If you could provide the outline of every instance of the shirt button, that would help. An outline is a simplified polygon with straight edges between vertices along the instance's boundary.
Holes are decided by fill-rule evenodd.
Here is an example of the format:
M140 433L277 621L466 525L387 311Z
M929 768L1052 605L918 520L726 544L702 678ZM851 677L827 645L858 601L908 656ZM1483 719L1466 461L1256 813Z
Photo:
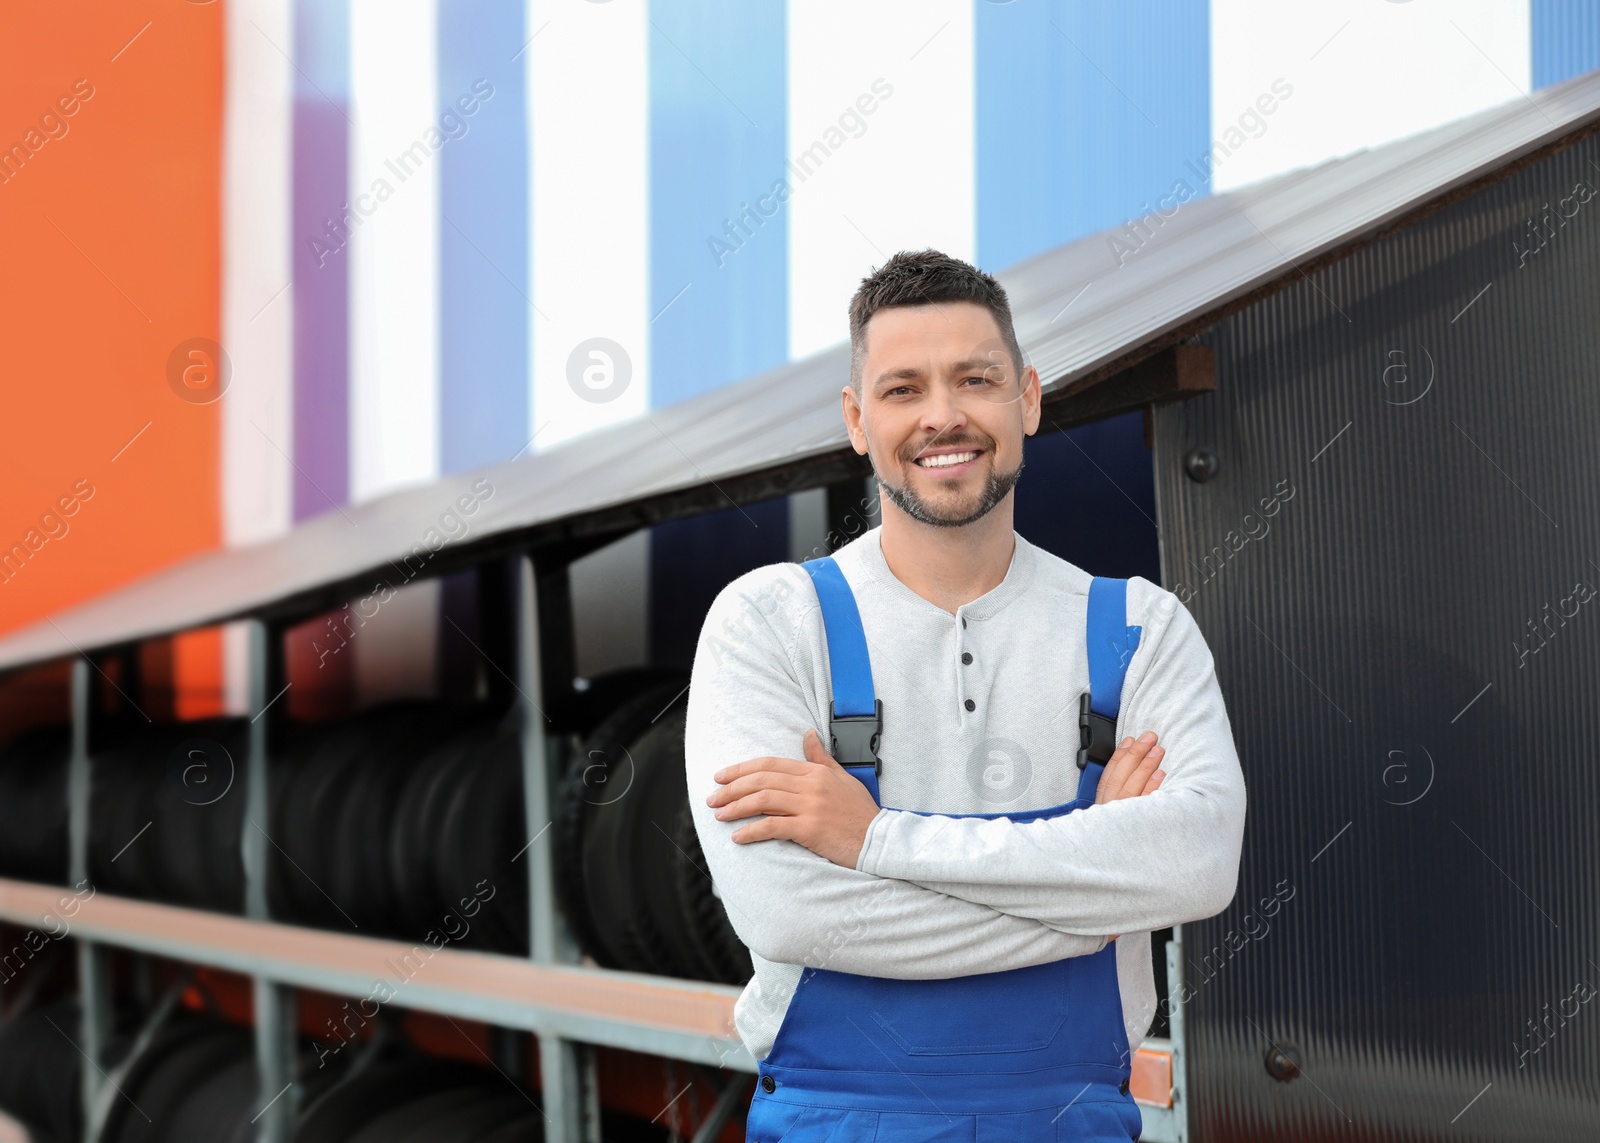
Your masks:
M776 1084L773 1078L769 1075L763 1075L760 1082L763 1091L770 1094L775 1090Z
M962 652L961 661L964 665L971 664L973 656L968 652Z
M975 710L975 701L969 698L964 703L965 708L968 712Z

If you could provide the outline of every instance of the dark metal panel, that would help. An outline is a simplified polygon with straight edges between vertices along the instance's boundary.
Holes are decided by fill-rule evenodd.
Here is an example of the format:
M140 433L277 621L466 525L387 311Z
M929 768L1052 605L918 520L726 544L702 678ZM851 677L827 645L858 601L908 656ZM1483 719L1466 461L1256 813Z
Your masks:
M1211 645L1247 779L1249 810L1238 897L1222 916L1184 927L1193 1138L1205 1143L1288 1139L1575 1141L1600 1137L1600 497L1600 143L1592 136L1224 320L1202 337L1216 352L1217 390L1155 411L1156 475L1164 580L1189 606ZM1215 478L1200 484L1184 474L1184 456L1203 447L1221 460ZM1284 1083L1264 1063L1274 1046L1300 1055L1302 1074Z

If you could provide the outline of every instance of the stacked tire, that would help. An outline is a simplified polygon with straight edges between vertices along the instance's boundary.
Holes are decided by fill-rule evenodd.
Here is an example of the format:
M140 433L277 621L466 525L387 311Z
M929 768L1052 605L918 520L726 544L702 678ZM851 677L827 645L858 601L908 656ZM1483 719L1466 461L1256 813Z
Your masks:
M539 1143L543 1138L543 1114L532 1096L496 1075L462 1065L420 1060L375 1064L345 1078L304 1108L292 1137L295 1143Z
M513 725L481 723L459 734L436 750L412 773L399 795L389 842L389 860L401 922L409 933L443 932L468 947L527 955L529 948L527 861L517 859L527 849L520 735Z
M275 768L273 849L269 869L269 897L275 917L311 925L415 940L440 931L467 947L524 954L529 943L525 866L513 860L524 847L520 744L514 726L429 703L409 701L379 706L310 738Z
M297 729L275 752L269 775L271 811L266 822L244 820L249 724L245 719L217 719L120 731L97 745L90 787L90 880L104 892L231 913L243 912L242 837L252 829L266 835L269 909L278 921L525 956L530 946L525 828L520 733L514 719L420 700L389 702L337 723ZM562 717L587 732L556 794L554 843L559 903L582 949L604 967L729 983L748 981L753 969L709 877L688 806L683 751L687 679L680 671L632 670L597 680ZM0 876L63 883L66 879L66 794L69 735L58 728L24 735L0 755Z
M689 808L685 776L684 737L687 679L675 678L649 688L621 704L595 729L571 764L556 803L557 897L583 951L603 967L729 983L745 983L753 972L748 953L733 930L707 870Z
M247 747L248 723L242 719L212 719L125 733L96 751L91 773L89 869L91 884L106 892L226 912L241 912L243 904L243 868L239 849L245 799L243 765Z
M33 1143L75 1143L81 1136L81 1107L78 1097L78 1071L81 1059L73 1043L61 1033L75 1034L78 1026L77 998L68 998L22 1013L0 1024L0 1108L28 1129Z
M296 1080L298 1107L292 1132L293 1143L541 1143L545 1121L538 1095L494 1070L423 1057L403 1046L380 1057L365 1055L339 1070L320 1070L310 1049L301 1053ZM136 1039L131 1020L107 1047L106 1070L113 1082L97 1143L253 1143L262 1107L250 1031L211 1017L182 1012L168 1020L125 1067ZM0 1024L0 1109L27 1129L33 1143L75 1143L84 1136L79 1091L82 1056L69 1038L78 1028L78 1000L68 997L20 1014ZM602 1112L602 1137L609 1143L657 1143L666 1139L666 1129L623 1114Z
M11 743L0 756L0 877L57 884L66 883L68 870L67 783L71 732L63 726L33 730Z
M466 947L525 954L528 948L526 872L514 859L524 846L520 748L516 733L499 720L429 702L409 700L381 705L340 723L297 730L270 770L271 813L267 822L244 821L244 773L249 727L244 719L215 719L124 732L96 751L90 789L90 880L108 893L231 913L242 913L244 888L241 842L244 830L259 830L267 838L269 903L276 920L421 941L441 932ZM19 739L0 759L0 876L65 882L67 732L60 730Z
M109 1089L104 1122L97 1139L102 1143L248 1143L255 1137L251 1120L256 1115L257 1077L250 1030L185 1013L168 1021L130 1061L136 1038L129 1029L114 1035L105 1052L104 1069L116 1086ZM0 1109L28 1128L33 1143L74 1143L83 1136L79 1083L83 1057L73 1042L79 1027L77 998L69 997L19 1014L0 1025Z

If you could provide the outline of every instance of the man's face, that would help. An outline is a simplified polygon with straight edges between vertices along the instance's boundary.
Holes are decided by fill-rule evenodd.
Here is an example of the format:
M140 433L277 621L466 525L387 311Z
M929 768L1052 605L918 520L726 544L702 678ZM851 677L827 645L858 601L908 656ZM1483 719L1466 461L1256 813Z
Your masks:
M1019 378L996 321L986 307L972 302L880 309L867 323L860 396L847 386L842 395L844 415L856 453L868 455L885 495L910 517L934 526L957 527L979 520L1007 496L1021 471L1024 437L1036 431L1041 411L1038 375L1029 365Z

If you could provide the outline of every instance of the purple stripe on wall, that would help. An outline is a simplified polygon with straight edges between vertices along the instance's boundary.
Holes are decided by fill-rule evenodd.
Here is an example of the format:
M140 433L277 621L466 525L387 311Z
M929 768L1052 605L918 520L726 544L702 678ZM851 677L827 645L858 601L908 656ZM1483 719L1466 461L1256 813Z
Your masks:
M347 0L295 0L296 69L293 117L292 277L294 305L293 518L297 522L347 503L349 490L348 311L348 231L343 222L347 202L349 33Z

